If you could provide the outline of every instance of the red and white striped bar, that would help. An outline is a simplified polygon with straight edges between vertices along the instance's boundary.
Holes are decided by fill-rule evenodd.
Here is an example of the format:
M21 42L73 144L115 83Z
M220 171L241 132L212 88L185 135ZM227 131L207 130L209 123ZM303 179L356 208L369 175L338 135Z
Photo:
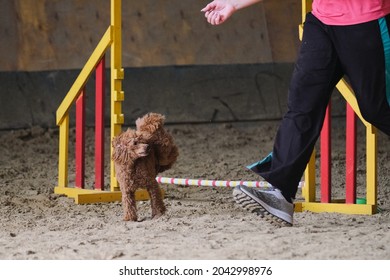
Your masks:
M240 181L218 180L196 179L181 178L159 177L155 177L158 183L178 185L191 186L197 186L220 187L235 187L239 185L243 185L249 187L264 188L268 188L273 186L265 181ZM299 184L300 189L304 184L302 180Z

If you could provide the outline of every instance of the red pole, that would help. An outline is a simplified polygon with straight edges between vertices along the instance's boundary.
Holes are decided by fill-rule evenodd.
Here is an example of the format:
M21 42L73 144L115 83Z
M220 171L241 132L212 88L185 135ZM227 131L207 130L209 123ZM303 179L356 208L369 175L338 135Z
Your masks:
M321 147L320 145L321 158L320 162L321 168L321 202L326 203L331 203L331 113L330 115L331 107L331 103L330 101L326 110L325 118L320 137L320 141Z
M81 92L81 93L76 102L76 144L75 151L76 171L75 186L78 188L84 188L85 178L85 87Z
M356 147L357 143L356 132L356 115L351 106L347 102L346 115L346 203L354 204L356 200Z
M104 189L104 106L105 84L105 56L103 56L96 69L96 83L95 87L96 91L95 106L95 189L102 190Z

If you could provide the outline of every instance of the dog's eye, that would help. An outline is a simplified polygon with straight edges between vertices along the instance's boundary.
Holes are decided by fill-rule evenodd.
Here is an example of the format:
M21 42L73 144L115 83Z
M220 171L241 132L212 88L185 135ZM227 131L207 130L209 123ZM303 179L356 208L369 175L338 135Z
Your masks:
M138 143L135 139L133 143L135 145L137 145Z

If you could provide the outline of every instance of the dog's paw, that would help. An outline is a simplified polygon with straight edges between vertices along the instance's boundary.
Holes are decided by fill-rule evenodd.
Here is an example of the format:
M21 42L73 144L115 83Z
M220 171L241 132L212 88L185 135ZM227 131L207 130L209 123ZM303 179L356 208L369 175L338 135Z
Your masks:
M138 220L136 216L125 215L123 218L123 221L131 221L136 222Z
M152 219L156 219L162 216L163 216L166 211L165 207L163 207L163 208L156 211L152 211Z
M157 219L163 216L164 213L157 213L159 214L154 214L152 217L152 219Z

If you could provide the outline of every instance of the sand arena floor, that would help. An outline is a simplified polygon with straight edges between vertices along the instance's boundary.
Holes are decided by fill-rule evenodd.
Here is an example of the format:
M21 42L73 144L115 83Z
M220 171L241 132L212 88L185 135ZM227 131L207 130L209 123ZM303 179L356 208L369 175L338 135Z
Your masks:
M111 203L84 205L75 205L71 199L53 194L53 188L57 184L58 130L35 127L24 130L0 132L0 249L0 259L249 259L390 259L390 152L389 137L380 134L378 140L378 203L381 211L374 216L350 215L330 213L296 213L294 228L276 228L261 221L255 216L243 211L235 205L229 188L194 187L162 185L166 192L165 202L168 209L167 215L151 221L149 202L139 202L139 222L123 222L121 203ZM272 149L272 142L278 122L245 123L167 126L175 138L180 150L180 156L176 165L161 175L183 178L198 178L228 180L259 180L256 175L245 169L245 165L260 159ZM342 196L344 191L344 129L341 121L334 133L334 148L332 153L333 183L336 196ZM359 130L358 173L359 195L362 195L365 176L364 132ZM93 160L93 129L87 129L87 184L93 184ZM70 167L70 179L72 183L74 168Z

